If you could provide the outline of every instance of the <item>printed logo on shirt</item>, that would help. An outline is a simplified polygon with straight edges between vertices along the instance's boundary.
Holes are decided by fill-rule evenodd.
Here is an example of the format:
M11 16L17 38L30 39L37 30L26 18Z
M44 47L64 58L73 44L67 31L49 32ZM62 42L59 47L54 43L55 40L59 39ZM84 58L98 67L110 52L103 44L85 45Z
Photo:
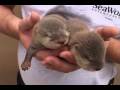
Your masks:
M107 16L108 19L115 18L116 19L120 19L120 11L115 8L109 6L99 5L94 5L92 8L93 11L97 12L106 16Z

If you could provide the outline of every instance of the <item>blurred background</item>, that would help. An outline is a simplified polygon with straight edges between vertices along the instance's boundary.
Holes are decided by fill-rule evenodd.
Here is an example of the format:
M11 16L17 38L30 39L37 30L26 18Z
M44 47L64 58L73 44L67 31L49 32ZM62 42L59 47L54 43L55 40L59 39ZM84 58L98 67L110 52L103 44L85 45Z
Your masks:
M17 40L13 39L2 34L0 34L0 85L16 85L17 69ZM120 85L120 65L116 65L118 70L118 75L116 76L114 85ZM20 7L18 4L14 9L15 14L19 17L21 17L20 8Z
M0 34L0 85L14 85L16 84L17 68L17 40L11 38L2 34ZM20 17L21 16L20 11L20 6L16 6L14 9L15 14Z

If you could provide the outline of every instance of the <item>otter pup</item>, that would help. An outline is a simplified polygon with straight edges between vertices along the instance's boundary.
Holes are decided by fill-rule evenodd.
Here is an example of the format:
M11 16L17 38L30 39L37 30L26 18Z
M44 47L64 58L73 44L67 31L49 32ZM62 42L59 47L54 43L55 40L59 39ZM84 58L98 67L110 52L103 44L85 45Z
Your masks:
M105 52L105 48L103 39L99 36L100 35L94 32L82 31L83 32L78 32L71 36L73 37L70 39L69 46L71 51L75 57L75 59L78 65L82 68L86 70L93 71L97 71L103 68L104 64Z
M35 53L39 50L47 48L48 49L57 49L68 43L69 36L69 32L65 29L67 29L66 20L62 17L58 15L49 15L45 16L39 21L38 22L34 27L32 31L32 41L29 48L28 49L24 60L21 66L22 70L28 70L31 65L31 60Z
M73 54L77 63L80 68L82 68L86 70L92 71L96 71L100 70L104 66L105 50L104 41L99 34L98 34L94 32L89 30L89 26L84 21L79 18L69 18L71 19L67 20L67 26L68 24L67 28L68 27L67 29L70 33L70 38L68 44L69 49Z

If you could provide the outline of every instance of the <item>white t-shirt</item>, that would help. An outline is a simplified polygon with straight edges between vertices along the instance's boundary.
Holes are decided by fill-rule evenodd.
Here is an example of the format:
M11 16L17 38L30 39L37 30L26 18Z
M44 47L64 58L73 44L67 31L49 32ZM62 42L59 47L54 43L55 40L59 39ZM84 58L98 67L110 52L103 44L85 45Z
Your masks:
M109 63L106 63L103 69L99 71L93 72L91 72L81 69L68 73L64 73L52 70L46 69L45 66L42 65L40 61L36 60L36 58L33 58L32 63L32 64L31 68L27 71L22 71L20 66L22 62L24 59L26 51L22 44L19 41L18 52L18 61L21 74L22 78L25 83L25 84L30 85L107 85L110 79L112 79L116 74L116 69L113 64ZM100 25L108 25L115 26L119 27L120 25L120 6L118 5L66 5L64 6L71 8L69 9L74 11L74 12L88 16L92 21L92 22L95 26ZM23 5L22 8L22 13L23 17L25 17L32 13L30 12L32 11L36 11L40 14L42 15L52 8L53 8L57 5Z

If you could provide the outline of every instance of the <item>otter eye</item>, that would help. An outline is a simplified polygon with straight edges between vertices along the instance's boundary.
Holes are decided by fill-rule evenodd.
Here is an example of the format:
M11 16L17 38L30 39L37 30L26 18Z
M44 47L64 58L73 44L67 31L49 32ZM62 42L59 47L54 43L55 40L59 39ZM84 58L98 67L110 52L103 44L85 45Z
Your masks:
M88 59L89 59L89 56L88 55L84 55L85 58Z
M75 47L75 49L79 50L79 48L76 44Z

